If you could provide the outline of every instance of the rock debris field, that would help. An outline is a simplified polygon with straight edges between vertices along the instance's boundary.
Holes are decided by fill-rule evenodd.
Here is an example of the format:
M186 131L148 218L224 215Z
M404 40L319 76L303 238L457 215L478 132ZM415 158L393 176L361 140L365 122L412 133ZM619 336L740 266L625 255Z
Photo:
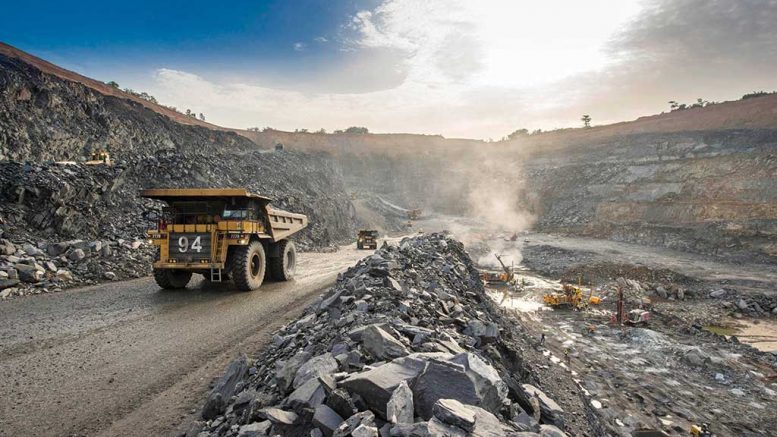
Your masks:
M154 154L133 156L112 166L46 162L42 163L0 162L0 300L24 295L44 293L107 281L136 278L150 274L156 250L145 241L146 231L156 226L146 213L159 210L162 203L138 197L140 189L152 187L186 188L203 187L242 187L272 197L274 207L308 215L312 224L296 237L301 250L314 250L336 245L353 234L353 217L344 189L330 160L322 156L283 152L211 153L192 151L161 150Z
M338 281L298 319L278 330L271 343L255 360L242 355L230 364L225 375L216 382L203 407L201 420L194 423L186 435L195 436L437 436L498 436L523 435L562 436L578 431L573 423L566 423L565 411L540 388L528 383L514 343L507 340L510 328L503 315L487 297L477 273L462 244L440 233L403 239L398 246L387 246L338 276Z

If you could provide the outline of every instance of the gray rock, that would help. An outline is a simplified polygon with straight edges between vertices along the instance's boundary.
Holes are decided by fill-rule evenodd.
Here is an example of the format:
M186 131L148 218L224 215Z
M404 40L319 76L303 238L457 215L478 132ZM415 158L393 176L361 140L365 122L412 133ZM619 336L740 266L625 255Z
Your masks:
M17 279L0 279L0 290L4 290L8 288L14 287L19 284L20 281Z
M399 358L376 368L352 375L341 382L341 386L352 394L357 394L362 397L372 411L376 412L381 416L385 414L388 401L401 382L414 379L423 371L427 364L428 355L423 354L413 354L406 357Z
M533 385L527 384L522 384L521 386L522 390L517 393L521 404L526 408L530 408L531 403L530 399L536 395L539 399L540 403L542 422L564 428L564 411L555 401Z
M108 280L115 280L117 279L117 275L113 272L109 271L103 273L103 277Z
M324 436L331 437L336 429L344 422L344 419L333 410L325 405L320 405L315 408L315 411L313 417L313 426L317 427L322 432Z
M408 355L408 350L400 341L383 329L375 325L370 325L362 332L362 340L364 349L373 357L378 360L383 360L397 358Z
M314 408L322 404L326 397L326 393L322 384L317 378L311 378L293 391L286 400L285 403L295 409L308 408Z
M18 272L19 278L22 282L31 283L35 283L39 282L43 279L44 273L40 270L33 266L25 264L16 264L15 267Z
M378 430L375 426L371 426L363 424L362 423L351 432L351 437L378 437Z
M81 249L80 248L74 250L68 255L68 259L72 261L77 262L83 260L86 256L85 252Z
M392 394L387 404L386 416L388 421L395 424L398 423L412 423L414 418L414 412L413 393L406 381L402 381Z
M489 411L496 413L500 410L507 394L507 388L495 370L475 355L470 353L464 353L455 356L447 361L437 360L432 360L423 372L418 377L413 387L416 414L425 419L432 417L434 404L440 399L455 399L463 403L484 408Z
M416 415L426 420L430 419L433 414L433 406L438 400L447 398L460 400L472 404L478 403L479 399L473 384L466 374L462 365L442 360L431 360L424 370L418 377L413 386L414 399Z
M259 413L265 417L274 424L289 426L298 423L299 417L296 413L288 411L283 410L278 408L270 407L272 408L265 408Z
M350 395L345 390L337 388L339 389L332 390L328 395L326 399L326 405L330 407L342 417L349 417L359 411Z
M668 293L666 289L662 286L658 286L656 289L656 294L657 294L662 298L666 299L668 297Z
M375 415L370 411L362 411L351 416L338 426L338 427L333 434L333 437L345 437L351 435L354 430L363 425L371 427L375 425Z
M474 410L467 407L459 401L452 399L440 399L435 404L433 408L433 416L445 423L458 427L470 432L472 431L475 425L476 416Z
M24 244L22 248L22 249L27 255L35 257L44 256L45 254L43 251L36 247L30 244Z
M324 375L330 375L334 373L338 370L338 364L331 353L326 353L312 358L301 365L295 375L293 382L293 387L297 388L309 380Z
M8 279L19 279L18 271L14 268L7 268L5 271L6 274Z
M711 298L720 298L726 296L727 293L726 290L722 289L718 289L711 292L710 295Z
M275 375L278 386L282 393L286 393L292 386L296 374L299 369L310 357L310 353L302 351L298 351L293 357L286 361L280 361L276 362L276 370Z
M13 255L16 253L16 249L15 245L11 242L7 240L3 239L0 239L0 255Z
M266 436L269 434L272 424L270 421L266 420L267 421L257 422L241 426L238 431L238 437L259 437Z
M202 417L207 420L213 419L225 411L228 400L234 395L236 386L247 374L249 366L248 357L243 354L229 364L226 372L217 382L208 396L202 411Z
M685 352L683 356L686 361L691 365L695 367L706 367L711 361L710 357L699 348L692 348Z
M67 270L63 269L59 269L56 273L56 278L61 281L73 281L73 277L71 272Z
M739 309L742 310L746 310L749 306L749 304L742 298L740 298L737 302L736 304Z

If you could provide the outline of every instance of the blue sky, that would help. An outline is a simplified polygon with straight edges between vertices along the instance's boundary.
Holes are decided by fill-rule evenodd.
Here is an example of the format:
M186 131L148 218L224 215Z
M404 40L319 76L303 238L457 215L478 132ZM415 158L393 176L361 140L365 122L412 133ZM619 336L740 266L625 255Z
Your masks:
M14 1L4 5L0 20L0 39L25 50L51 60L61 65L92 74L128 76L158 68L192 69L201 72L219 72L237 75L284 73L320 68L322 64L335 62L349 55L328 42L343 37L343 23L360 10L376 6L377 2L340 0L266 1L250 1L240 0L225 2L193 0L187 1L90 1L69 2L55 1L32 2Z
M724 100L737 98L747 91L777 89L777 5L772 1L678 0L433 0L233 1L220 3L200 1L27 2L6 0L0 10L0 40L89 77L153 94L161 103L205 113L209 121L229 127L269 126L289 131L298 128L335 130L353 125L368 126L372 131L442 134L448 137L498 138L519 128L544 129L577 126L581 114L591 114L594 124L626 120L668 109L667 101Z

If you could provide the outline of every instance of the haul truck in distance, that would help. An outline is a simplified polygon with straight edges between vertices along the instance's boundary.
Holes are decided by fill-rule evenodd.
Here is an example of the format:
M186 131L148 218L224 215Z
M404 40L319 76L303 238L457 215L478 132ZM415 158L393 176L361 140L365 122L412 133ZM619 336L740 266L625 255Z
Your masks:
M194 273L200 274L212 282L220 282L224 279L231 279L238 289L246 291L258 289L266 277L281 281L290 280L294 275L296 263L296 252L294 244L288 237L308 226L307 216L274 209L269 206L271 199L247 191L241 188L222 189L148 189L141 192L142 197L164 201L167 205L157 223L157 229L148 231L149 237L158 248L158 257L153 264L154 278L159 286L166 289L176 289L185 288Z

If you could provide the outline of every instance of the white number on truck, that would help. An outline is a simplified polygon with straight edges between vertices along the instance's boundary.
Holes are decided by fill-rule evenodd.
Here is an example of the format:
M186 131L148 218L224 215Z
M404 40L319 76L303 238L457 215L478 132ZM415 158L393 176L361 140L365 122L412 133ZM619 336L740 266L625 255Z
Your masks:
M191 246L192 249L198 251L196 252L200 253L202 249L201 241L201 237L199 236L197 236Z
M178 248L179 252L183 253L187 252L189 246L188 239L188 238L184 236L180 236L178 240Z
M198 253L200 253L202 250L201 236L197 236L191 244L191 247L189 244L189 239L185 236L181 236L178 240L178 251L181 253L186 253L190 248Z

